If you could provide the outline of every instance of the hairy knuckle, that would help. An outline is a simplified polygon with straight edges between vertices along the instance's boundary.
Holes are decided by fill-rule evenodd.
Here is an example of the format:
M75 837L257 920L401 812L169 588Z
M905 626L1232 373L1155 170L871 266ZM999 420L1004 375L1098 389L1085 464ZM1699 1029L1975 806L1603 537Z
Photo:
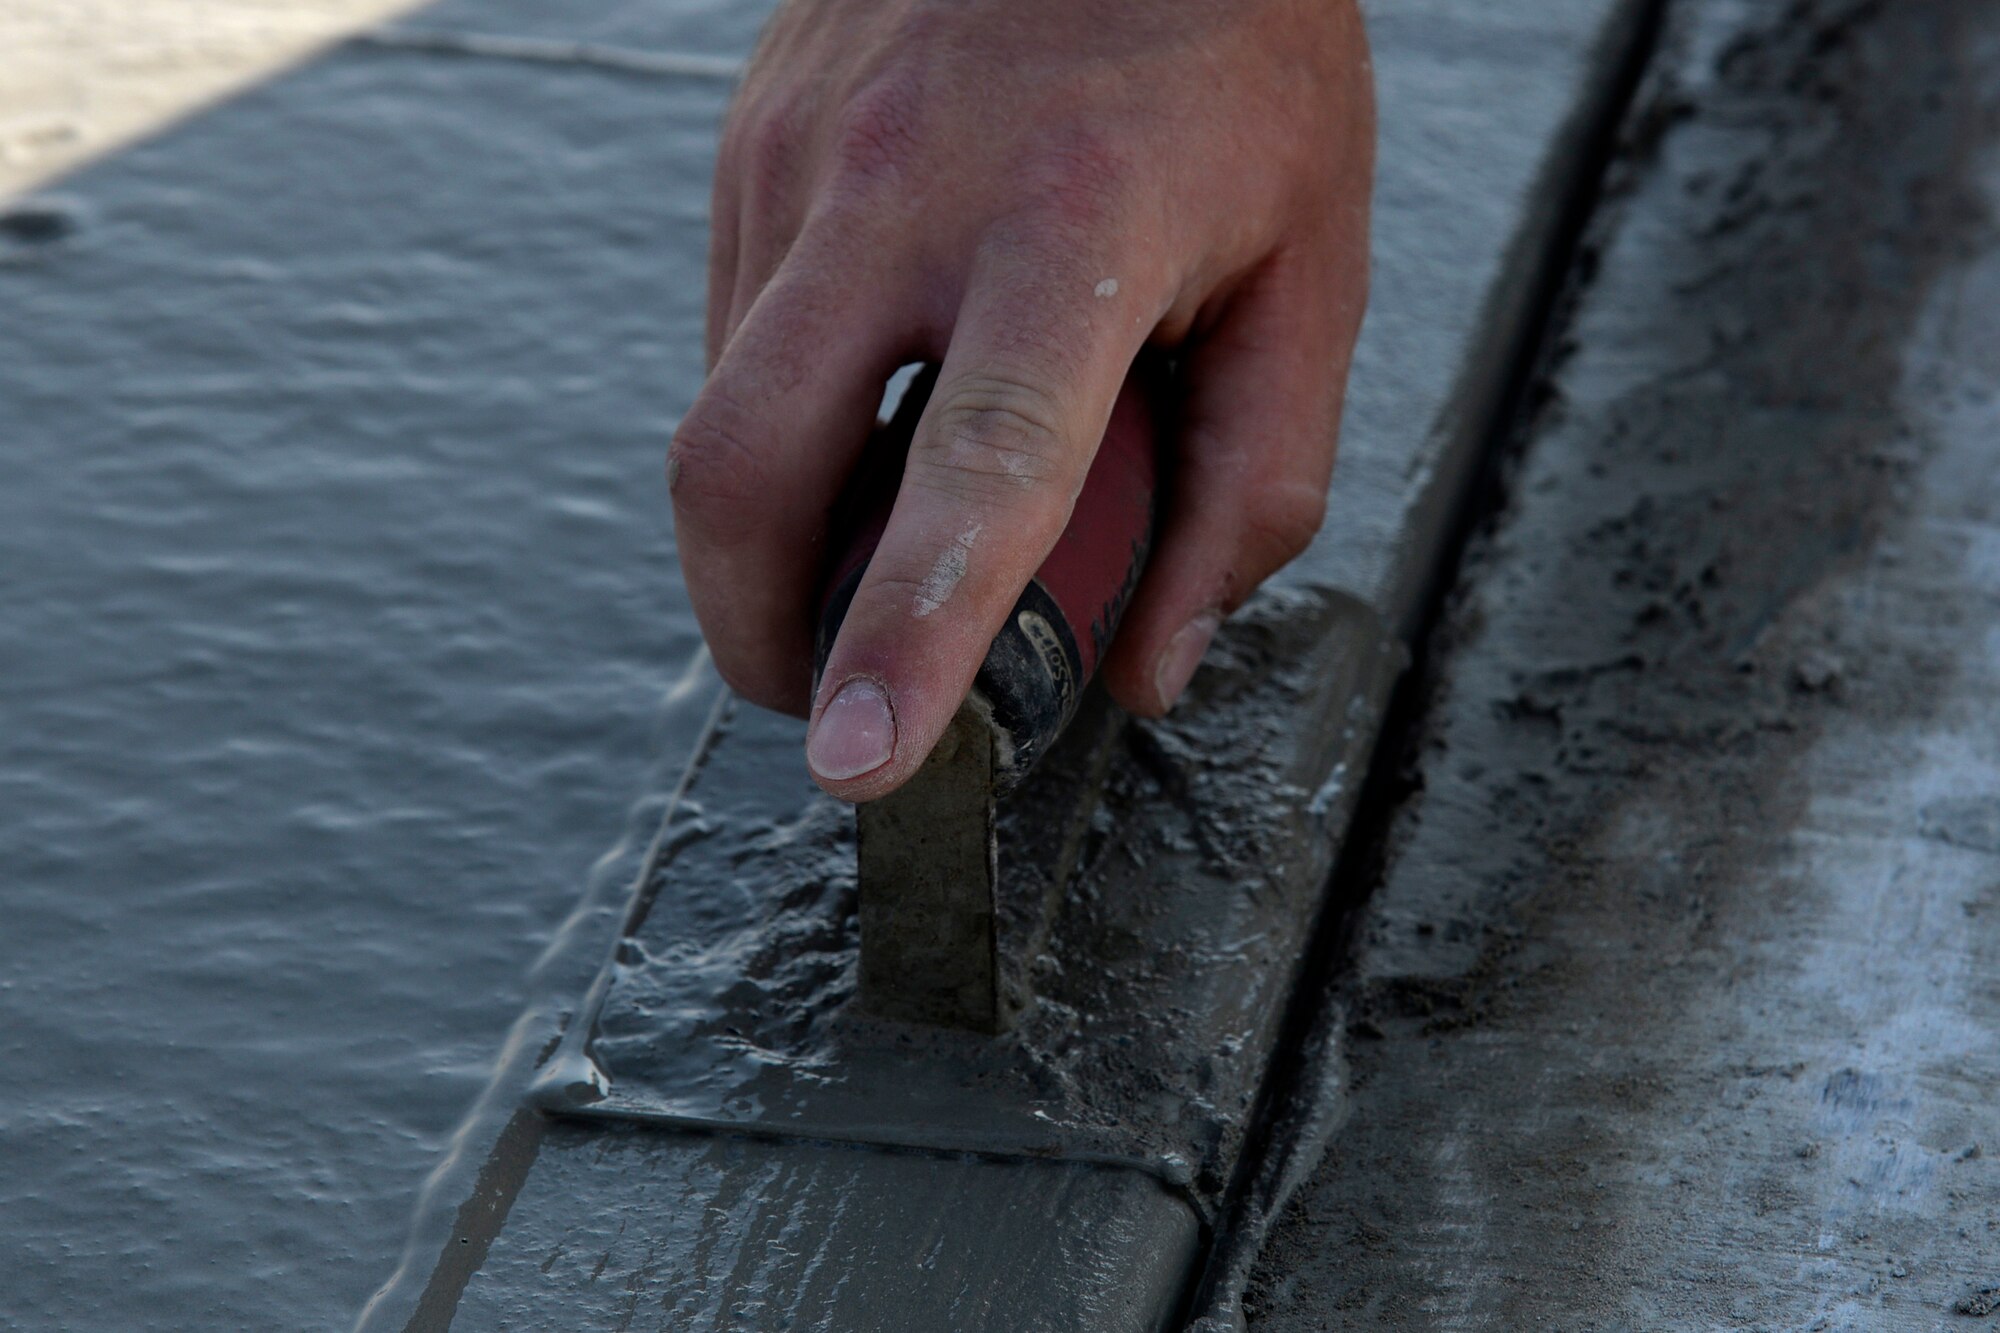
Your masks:
M936 485L964 498L989 498L1006 492L1033 489L1067 480L1066 452L1055 401L1047 391L1020 380L997 376L970 377L951 387L937 404L934 426L912 449L912 462Z

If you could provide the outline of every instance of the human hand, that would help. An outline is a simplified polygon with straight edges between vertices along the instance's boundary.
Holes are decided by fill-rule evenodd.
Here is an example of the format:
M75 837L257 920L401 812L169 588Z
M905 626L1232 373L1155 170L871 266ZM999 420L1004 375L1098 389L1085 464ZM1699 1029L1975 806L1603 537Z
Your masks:
M1154 553L1101 671L1114 699L1140 715L1163 714L1185 687L1222 618L1310 541L1323 515L1342 391L1365 299L1374 113L1364 34L1351 0L790 0L768 27L724 128L713 201L708 324L709 380L674 438L668 470L686 584L722 676L753 703L812 715L806 756L820 785L849 800L874 799L911 776L952 718L1002 622L1064 527L1127 370L1148 341L1179 349L1181 396ZM910 451L890 522L843 623L815 698L809 697L812 631L831 511L869 433L888 374L913 360L943 363Z

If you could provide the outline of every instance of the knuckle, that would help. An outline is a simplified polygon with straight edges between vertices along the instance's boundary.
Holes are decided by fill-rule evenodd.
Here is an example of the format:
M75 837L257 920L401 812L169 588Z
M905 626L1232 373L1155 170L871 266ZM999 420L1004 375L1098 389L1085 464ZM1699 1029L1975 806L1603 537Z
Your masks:
M763 106L751 115L736 149L750 177L765 194L785 188L797 171L808 144L808 116L802 103L796 100L785 100Z
M1066 234L1098 233L1118 224L1124 212L1124 199L1131 173L1130 161L1100 133L1077 130L1038 155L1024 172L1031 199L1047 222Z
M709 536L721 539L749 528L743 515L769 492L772 479L758 443L764 432L755 415L724 394L705 392L677 428L669 452L672 500L678 513L715 530Z
M876 608L891 608L895 612L902 612L930 596L932 589L927 587L924 574L889 567L879 554L869 567L867 588L858 596L867 597Z
M799 102L792 97L774 97L764 101L749 113L740 143L740 151L755 159L785 159L795 154L803 144L803 119Z
M919 81L903 74L889 73L860 89L846 105L834 128L832 158L840 178L849 185L893 185L903 180L916 162L920 151L923 95Z
M937 403L934 424L913 446L910 463L935 487L962 499L992 499L1013 492L1056 486L1068 480L1071 469L1055 401L1047 391L1019 379L995 375L970 376L953 385Z

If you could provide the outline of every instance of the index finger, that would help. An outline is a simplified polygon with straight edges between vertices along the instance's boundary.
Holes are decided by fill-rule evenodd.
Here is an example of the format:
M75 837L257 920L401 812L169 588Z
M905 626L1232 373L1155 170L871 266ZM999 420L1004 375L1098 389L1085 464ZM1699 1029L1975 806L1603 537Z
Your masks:
M817 782L845 800L870 800L900 785L920 766L963 702L997 632L1065 527L1127 371L1161 314L1160 284L1044 243L1001 240L987 243L977 255L939 379L917 428L887 527L841 624L815 698L806 756Z

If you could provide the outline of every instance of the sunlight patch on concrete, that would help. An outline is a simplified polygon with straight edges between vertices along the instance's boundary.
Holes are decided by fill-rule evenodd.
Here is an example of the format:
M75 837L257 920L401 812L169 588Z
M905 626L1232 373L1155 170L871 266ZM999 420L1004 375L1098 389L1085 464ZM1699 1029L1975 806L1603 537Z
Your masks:
M28 192L88 160L131 142L292 64L349 34L417 7L423 0L8 0L0 6L0 47L6 75L0 79L0 200Z

